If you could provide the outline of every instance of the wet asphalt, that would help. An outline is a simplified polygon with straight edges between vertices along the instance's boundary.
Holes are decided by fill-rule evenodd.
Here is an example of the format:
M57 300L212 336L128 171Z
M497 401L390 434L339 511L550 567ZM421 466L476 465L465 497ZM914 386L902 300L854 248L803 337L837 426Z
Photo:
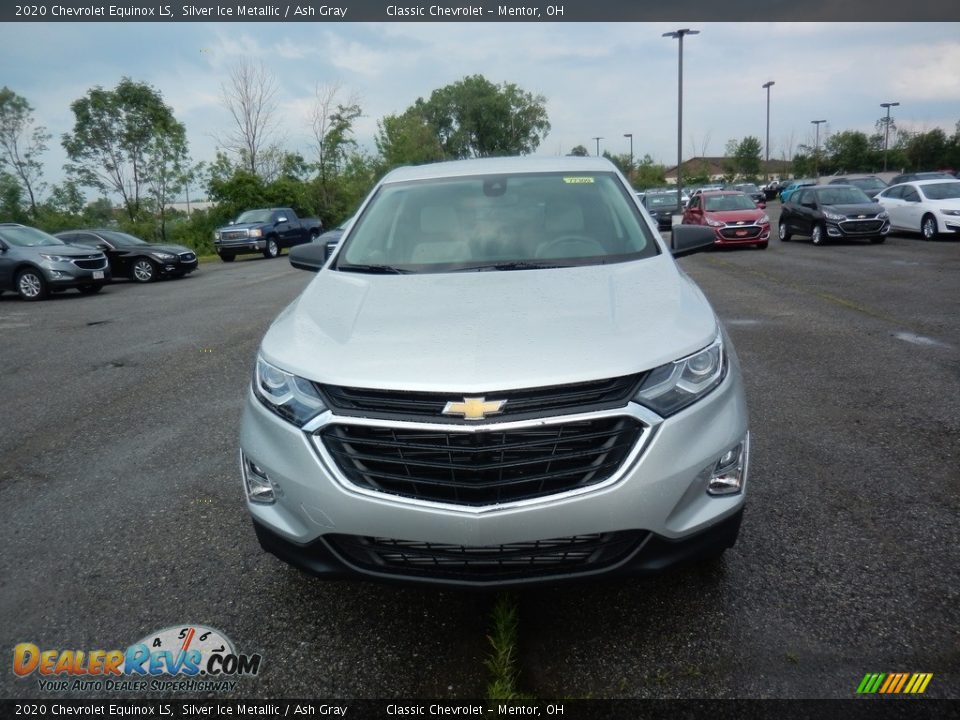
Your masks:
M720 560L681 568L660 577L519 591L521 689L538 697L851 697L866 672L933 672L928 697L960 696L960 238L928 243L915 236L893 236L883 245L846 243L815 247L805 240L691 256L679 262L708 296L735 341L747 385L753 448L748 508L739 543ZM121 281L91 298L68 293L31 305L6 294L0 297L0 650L0 697L55 697L9 671L14 644L30 641L43 648L120 649L161 628L195 622L223 630L241 652L263 654L263 672L220 697L479 697L485 692L491 595L310 578L260 551L243 504L236 460L239 418L256 348L271 319L304 288L311 275L291 269L285 258L204 264L193 277L143 286Z

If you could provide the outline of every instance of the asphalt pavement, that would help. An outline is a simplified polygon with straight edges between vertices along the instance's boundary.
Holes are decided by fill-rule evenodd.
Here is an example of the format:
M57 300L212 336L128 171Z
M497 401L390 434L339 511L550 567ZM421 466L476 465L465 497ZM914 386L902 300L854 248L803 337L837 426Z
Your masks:
M753 445L749 503L739 543L719 561L682 568L660 577L519 592L521 688L537 697L851 697L866 672L932 672L927 697L960 696L960 238L933 242L897 235L882 245L846 243L815 247L806 240L696 255L679 261L706 293L735 341L747 385ZM0 652L27 641L44 648L120 649L159 629L194 622L223 630L241 652L263 654L263 671L223 697L478 697L484 694L490 595L309 578L259 550L244 506L237 465L237 439L242 402L259 340L271 320L313 277L290 267L285 258L204 264L194 276L145 286L119 282L93 297L67 293L35 305L0 296L0 544ZM8 666L0 675L0 697L69 697L40 692L35 678L16 679Z

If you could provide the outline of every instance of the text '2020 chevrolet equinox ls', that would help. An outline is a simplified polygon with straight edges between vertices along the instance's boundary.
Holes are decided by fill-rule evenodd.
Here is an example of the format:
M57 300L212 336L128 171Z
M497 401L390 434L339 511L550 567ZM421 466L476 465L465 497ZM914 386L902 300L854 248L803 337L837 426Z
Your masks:
M394 170L377 183L330 259L325 245L305 245L290 251L293 266L320 272L303 293L275 319L262 341L242 422L240 462L247 501L262 548L319 577L351 576L489 587L656 571L690 558L722 553L737 537L745 498L749 450L748 416L737 357L706 297L672 259L713 245L711 228L676 226L667 244L621 174L606 160L586 158L516 158L460 161Z

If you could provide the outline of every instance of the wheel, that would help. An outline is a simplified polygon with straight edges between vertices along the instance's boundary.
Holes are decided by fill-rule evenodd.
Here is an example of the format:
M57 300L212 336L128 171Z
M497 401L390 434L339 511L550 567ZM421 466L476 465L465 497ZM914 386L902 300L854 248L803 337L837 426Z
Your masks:
M33 301L45 299L49 293L46 281L40 271L32 268L26 268L19 273L17 277L16 286L17 292L21 299L28 301Z
M813 226L811 235L812 243L815 245L823 245L825 240L824 235L823 227L820 223Z
M938 229L936 220L933 215L928 214L923 217L921 224L921 233L924 239L928 241L935 240L938 234Z
M886 238L885 236L880 236L876 237L870 238L870 242L873 244L881 244L885 242Z
M791 233L788 231L785 223L781 221L779 224L779 239L783 242L788 242L791 238Z
M763 242L759 243L755 246L759 249L764 250L768 248L768 241Z
M219 256L223 262L233 262L235 259L235 255L231 253L223 253Z
M89 285L84 285L79 287L78 289L81 294L88 295L92 295L100 292L103 286L100 284L93 284Z
M148 283L154 281L157 276L157 269L155 263L147 258L138 258L133 264L131 271L131 279L137 282L144 283Z
M280 249L275 237L272 237L267 239L265 248L263 252L264 257L268 259L276 258L280 253Z

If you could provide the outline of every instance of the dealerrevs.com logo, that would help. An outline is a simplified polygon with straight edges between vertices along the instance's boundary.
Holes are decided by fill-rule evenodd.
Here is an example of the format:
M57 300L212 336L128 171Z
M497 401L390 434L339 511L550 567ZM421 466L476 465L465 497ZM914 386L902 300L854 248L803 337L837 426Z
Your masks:
M184 624L167 628L147 636L123 650L73 650L43 649L32 643L20 643L14 647L13 672L21 679L36 675L40 691L142 692L147 691L190 692L230 691L236 688L240 677L257 675L260 669L261 654L238 654L232 641L222 632L205 626Z

